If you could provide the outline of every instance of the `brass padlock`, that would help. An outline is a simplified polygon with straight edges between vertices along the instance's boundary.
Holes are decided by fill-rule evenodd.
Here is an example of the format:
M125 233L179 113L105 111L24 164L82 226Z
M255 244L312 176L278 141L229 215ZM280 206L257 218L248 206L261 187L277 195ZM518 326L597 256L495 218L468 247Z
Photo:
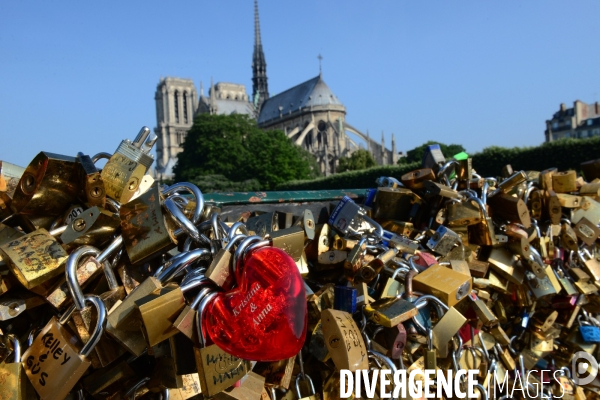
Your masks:
M77 281L80 287L84 288L99 274L102 269L102 266L111 256L119 251L122 245L122 236L117 236L101 253L97 254L96 258L84 260L78 267L76 273ZM46 299L53 307L60 309L69 304L71 298L67 281L65 280L52 290Z
M75 158L41 151L32 161L25 170L14 193L12 204L18 212L32 218L39 217L55 217L60 215L71 205L76 202L82 190L81 186L83 171L81 164L77 163Z
M413 278L413 289L424 293L431 294L439 298L442 302L448 306L452 306L456 304L471 292L471 277L438 264L435 264Z
M214 344L206 347L205 335L202 329L202 315L207 305L214 297L218 293L211 293L204 297L201 301L198 307L198 317L196 320L196 327L199 340L199 347L194 348L195 357L203 395L207 397L211 397L216 395L232 385L250 372L250 362L231 355L227 353Z
M290 358L274 362L257 362L253 368L252 371L265 378L265 384L275 386L280 388L289 389L296 357L296 356Z
M169 284L145 296L135 300L135 305L139 311L139 315L142 322L142 330L149 346L152 347L174 335L179 331L172 325L186 305L185 300L184 293L208 282L201 276L192 279L183 286ZM210 252L205 249L196 249L186 253L186 262L184 263L189 264L204 257L209 256Z
M485 246L493 246L498 244L498 239L496 235L492 219L488 215L485 203L480 199L473 196L468 196L468 201L474 202L478 205L483 217L480 223L468 226L468 233L469 243ZM484 184L484 191L486 187L486 184Z
M303 377L300 373L296 378L295 383L295 393L298 400L317 400L316 394L312 380L308 375L304 374L304 376ZM302 396L300 388L300 379L302 378L309 381L310 389L308 396Z
M546 218L550 219L552 224L560 224L560 220L562 216L562 210L560 202L556 194L553 190L547 190L544 197L543 202L544 205L543 214Z
M128 203L121 206L120 213L122 233L124 244L130 260L133 264L140 263L172 248L178 243L174 232L176 228L174 221L170 218L166 218L162 210L161 203L162 195L159 190L157 182L145 193Z
M409 172L403 175L400 180L405 186L413 190L417 190L423 188L423 182L435 179L435 175L432 169L426 168L424 169L420 169Z
M79 152L77 155L76 159L81 165L83 169L83 194L81 197L86 199L89 206L93 206L104 207L106 202L106 193L100 171L98 170L89 156Z
M418 208L423 200L415 193L409 189L403 188L399 188L379 187L377 191L375 203L375 208L373 216L375 220L390 220L411 221L414 217Z
M62 325L67 322L71 314L75 310L74 306L63 314L59 322L54 316L42 331L37 335L32 344L23 355L23 363L27 376L42 400L57 400L64 399L90 366L90 362L87 357L101 337L106 323L106 310L101 300L96 296L88 295L84 299L96 307L98 314L96 327L90 341L83 346L78 353L74 347L71 336Z
M488 204L492 207L494 216L500 217L508 221L518 223L529 229L531 225L531 219L529 210L523 199L503 193L499 193L494 196L487 199Z
M487 261L495 272L496 272L502 277L513 283L520 285L523 283L524 277L524 273L522 269L515 266L515 256L507 250L502 248L492 248L487 259Z
M600 278L600 262L596 258L591 256L587 250L582 251L584 252L578 252L577 254L580 260L583 264L586 270L593 278L597 282ZM588 259L584 258L584 254L586 255ZM0 245L0 249L2 248Z
M129 294L122 302L118 302L108 314L107 321L106 332L121 345L134 355L139 356L146 350L147 345L141 329L141 321L138 317L135 301L142 298L155 291L160 289L182 270L190 264L195 258L194 250L173 259L159 272L157 276L152 276L146 279ZM201 254L206 254L203 249Z
M156 135L149 136L151 132L148 127L142 127L136 138L132 142L127 139L123 140L102 170L101 176L105 187L106 195L120 203L126 203L132 198L139 186L145 173L150 167L154 161L150 151L158 138Z
M66 252L54 237L45 229L41 228L16 239L0 245L0 254L7 263L10 269L22 285L29 289L33 288L46 282L63 272L64 264L68 256Z
M348 369L352 371L368 368L368 360L367 349L360 331L350 314L342 311L330 309L324 309L321 314L322 327L325 343L331 357L338 370L344 369Z
M466 226L473 225L481 222L481 214L479 208L475 206L470 202L466 201L453 201L446 204L446 219L447 217L449 227Z
M14 335L8 335L13 344L13 357L12 362L6 360L0 363L0 398L4 400L32 400L37 399L34 389L26 375L23 364L21 362L21 348L20 343Z
M595 224L590 221L586 218L582 217L576 225L574 229L576 236L583 242L589 246L593 246L596 241L600 235L600 228Z
M377 300L365 306L364 312L372 321L382 326L390 328L410 319L418 314L418 310L412 302L401 298L401 294L393 298L385 298Z
M552 189L557 193L568 193L577 191L577 186L576 182L577 176L576 172L573 170L562 172L555 172L552 176Z
M65 269L66 281L76 309L73 313L71 320L74 324L76 333L85 345L91 338L92 327L95 321L90 307L85 307L85 299L83 295L81 287L78 282L77 267L83 258L90 255L94 256L100 254L99 250L91 246L82 246L70 254ZM114 361L124 353L124 350L108 337L104 335L95 346L90 356L93 368L105 367ZM112 308L116 302L122 300L125 295L124 288L119 286L111 266L109 262L104 262L104 272L109 290L98 297L103 301L106 310Z

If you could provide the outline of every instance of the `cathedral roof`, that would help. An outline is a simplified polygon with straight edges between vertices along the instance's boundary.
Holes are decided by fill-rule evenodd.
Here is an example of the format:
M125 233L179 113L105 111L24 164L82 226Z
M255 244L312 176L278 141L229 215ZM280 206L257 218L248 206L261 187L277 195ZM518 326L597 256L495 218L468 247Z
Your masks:
M303 107L330 105L344 106L337 97L336 97L323 80L321 75L318 76L285 91L268 99L263 103L258 120L259 125L270 120L297 110Z

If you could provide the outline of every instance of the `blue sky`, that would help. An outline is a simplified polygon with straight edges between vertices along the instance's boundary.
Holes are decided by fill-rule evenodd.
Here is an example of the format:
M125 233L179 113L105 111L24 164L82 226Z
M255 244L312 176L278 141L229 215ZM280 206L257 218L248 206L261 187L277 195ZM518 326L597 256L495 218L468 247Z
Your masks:
M558 1L395 1L319 0L291 1L259 0L262 36L271 96L318 75L318 53L323 55L323 78L347 109L347 122L379 139L383 130L388 147L393 131L398 150L409 150L428 140L462 144L473 153L489 146L531 146L543 143L545 123L564 101L570 107L576 98L589 103L600 100L598 25L600 2L594 0ZM156 127L154 92L161 76L189 77L207 89L210 80L243 83L251 93L251 60L253 45L253 4L252 0L83 2L69 1L0 1L0 159L24 166L41 150L74 156L79 151L92 155L100 151L113 152L123 138L132 139L143 125Z

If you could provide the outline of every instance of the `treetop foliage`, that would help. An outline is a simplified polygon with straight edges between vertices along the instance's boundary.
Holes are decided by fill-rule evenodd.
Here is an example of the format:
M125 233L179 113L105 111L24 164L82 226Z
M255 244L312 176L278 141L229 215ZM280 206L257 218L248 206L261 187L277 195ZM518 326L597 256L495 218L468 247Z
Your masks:
M305 150L293 144L281 130L264 131L257 126L256 121L244 114L220 115L201 114L196 117L183 145L183 150L178 156L178 161L174 168L175 180L203 183L205 187L208 183L218 181L219 175L228 180L215 188L237 188L241 183L241 187L254 188L258 185L260 190L272 190L278 185L286 181L302 179L312 179L319 176L319 169L312 155Z
M433 141L429 141L411 150L407 151L407 156L399 159L398 162L400 164L406 164L410 163L417 162L421 163L425 150L427 146L435 144L439 144L441 150L445 157L449 159L458 153L466 151L462 145L456 144L452 144L448 145Z
M341 172L353 170L359 170L366 169L377 165L371 153L364 149L360 149L352 153L350 157L344 157L339 159L339 164L335 172Z

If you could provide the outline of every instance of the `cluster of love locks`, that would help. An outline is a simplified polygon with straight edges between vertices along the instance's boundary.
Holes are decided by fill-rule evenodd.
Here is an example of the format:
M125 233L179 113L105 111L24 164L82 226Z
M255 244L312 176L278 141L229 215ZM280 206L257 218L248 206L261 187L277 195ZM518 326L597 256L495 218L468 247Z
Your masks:
M480 398L486 398L497 377L511 384L527 376L526 385L544 388L537 395L584 399L600 391L600 381L593 379L581 385L580 375L597 375L597 363L590 362L586 371L572 371L571 364L580 351L595 357L600 337L599 302L600 160L585 162L581 167L586 179L575 171L514 171L508 164L498 177L480 177L464 152L447 161L437 145L428 147L421 168L399 177L380 177L372 189L312 192L211 194L208 200L193 183L160 184L147 174L153 160L150 152L156 139L145 126L133 141L123 140L113 154L67 156L42 151L24 168L0 160L0 399L126 398L315 399L340 399L340 370L444 370L476 369ZM540 370L558 372L558 379L531 372ZM101 158L108 160L101 170L96 165ZM274 196L281 205L265 204Z

